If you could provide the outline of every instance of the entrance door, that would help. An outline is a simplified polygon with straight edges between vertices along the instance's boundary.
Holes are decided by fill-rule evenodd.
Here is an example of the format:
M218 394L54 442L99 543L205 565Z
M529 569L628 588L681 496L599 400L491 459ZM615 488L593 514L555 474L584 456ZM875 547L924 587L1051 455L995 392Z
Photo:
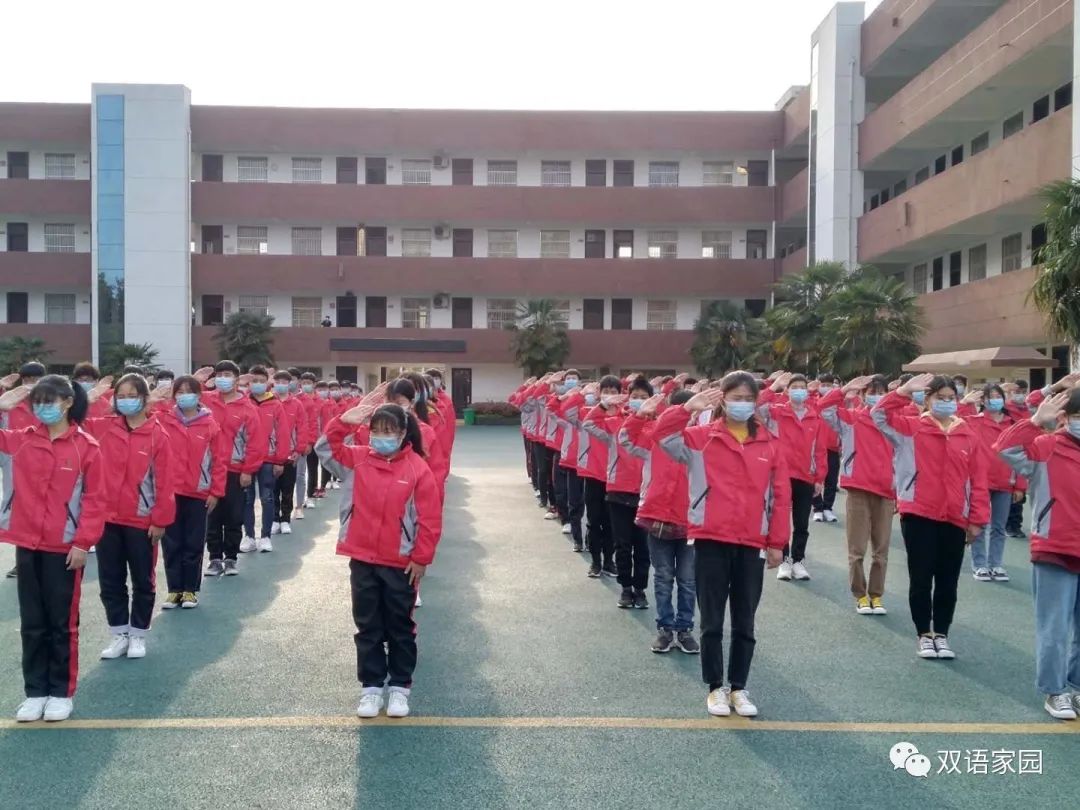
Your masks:
M470 297L454 297L452 300L452 328L459 329L471 329L473 325L473 299Z
M464 409L470 406L472 401L472 368L451 368L451 396L456 415L461 416Z
M384 296L367 296L365 299L365 312L366 316L365 323L366 327L373 328L385 328L387 323L387 298Z
M8 151L7 156L8 171L7 176L10 179L28 179L29 153L24 151Z
M6 295L7 313L7 323L28 323L28 293L24 292L8 292Z
M336 299L336 316L337 320L336 325L339 327L356 327L357 323L357 300L356 296L338 296Z
M223 253L223 226L219 225L204 225L201 227L202 249L202 253L219 255Z
M202 159L202 180L205 182L223 182L223 155L219 154L203 154Z

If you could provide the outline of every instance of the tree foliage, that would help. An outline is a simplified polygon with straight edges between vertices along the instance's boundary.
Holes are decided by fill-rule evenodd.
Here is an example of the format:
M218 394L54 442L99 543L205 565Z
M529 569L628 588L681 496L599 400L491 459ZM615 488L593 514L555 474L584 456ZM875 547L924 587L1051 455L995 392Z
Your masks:
M763 320L750 317L746 310L728 301L714 301L705 310L694 326L694 342L690 351L698 372L704 376L717 377L733 369L742 369L752 367L770 355L772 347L766 335Z
M530 376L539 376L549 371L560 368L565 362L570 352L570 341L564 316L555 307L555 301L548 299L538 299L518 304L516 323L507 326L512 332L511 347L517 363Z
M1042 195L1045 202L1046 242L1033 259L1042 266L1027 298L1044 316L1048 330L1072 346L1073 363L1076 364L1077 347L1080 343L1080 182L1070 179L1053 183L1043 189Z
M0 341L0 376L17 372L21 366L28 362L35 361L46 363L47 358L54 353L47 348L44 339L36 337L15 336Z
M226 318L215 338L222 357L233 360L242 368L260 364L273 364L272 348L274 339L272 330L273 316L247 312L236 312Z
M132 365L140 367L146 372L156 372L161 366L156 362L159 352L151 343L133 344L124 343L112 346L106 349L101 359L102 374L118 376L122 373L125 366Z

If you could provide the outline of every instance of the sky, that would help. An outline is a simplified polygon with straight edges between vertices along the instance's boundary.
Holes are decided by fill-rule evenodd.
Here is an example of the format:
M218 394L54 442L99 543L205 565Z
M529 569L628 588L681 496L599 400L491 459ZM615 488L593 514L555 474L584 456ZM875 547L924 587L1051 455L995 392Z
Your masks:
M9 3L4 11L5 42L0 53L0 101L88 102L90 83L183 83L192 90L192 103L284 106L526 109L769 110L791 85L809 81L809 37L831 8L835 0L547 0L539 4L510 0L436 0L361 1L199 0L53 0L44 15L37 3ZM882 1L868 0L867 14Z

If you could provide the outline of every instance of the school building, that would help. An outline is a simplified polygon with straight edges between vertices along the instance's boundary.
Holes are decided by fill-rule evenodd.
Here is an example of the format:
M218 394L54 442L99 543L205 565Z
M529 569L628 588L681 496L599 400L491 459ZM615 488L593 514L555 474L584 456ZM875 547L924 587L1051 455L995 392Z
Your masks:
M1040 318L1024 300L1034 274L1031 256L1044 237L1037 190L1077 165L1073 143L1074 2L1058 0L885 0L866 20L862 3L840 3L808 38L807 71L771 110L756 112L531 112L194 106L186 86L93 84L86 104L0 103L0 337L43 337L56 367L99 357L114 343L152 343L165 366L179 370L216 360L215 334L230 312L262 312L274 316L276 361L371 385L402 367L441 366L458 404L502 398L520 381L506 329L521 301L552 298L568 320L572 364L584 370L689 371L693 324L707 302L723 298L758 314L769 305L773 281L818 259L870 263L903 277L920 295L930 321L924 351L1034 349L1065 362L1068 348L1049 343Z

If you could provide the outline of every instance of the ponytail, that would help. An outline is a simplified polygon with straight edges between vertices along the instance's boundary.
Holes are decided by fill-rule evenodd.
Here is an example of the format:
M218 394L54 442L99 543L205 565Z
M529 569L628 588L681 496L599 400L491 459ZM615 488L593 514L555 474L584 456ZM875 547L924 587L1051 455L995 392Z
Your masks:
M80 385L72 385L70 380L66 376L52 374L41 377L32 389L30 396L30 404L42 404L54 402L59 399L72 399L72 404L67 413L68 422L79 424L86 418L89 406L87 394Z
M430 418L428 406L429 394L428 386L422 375L415 372L409 372L401 376L412 384L416 394L413 404L413 409L419 419L426 423L430 423Z

